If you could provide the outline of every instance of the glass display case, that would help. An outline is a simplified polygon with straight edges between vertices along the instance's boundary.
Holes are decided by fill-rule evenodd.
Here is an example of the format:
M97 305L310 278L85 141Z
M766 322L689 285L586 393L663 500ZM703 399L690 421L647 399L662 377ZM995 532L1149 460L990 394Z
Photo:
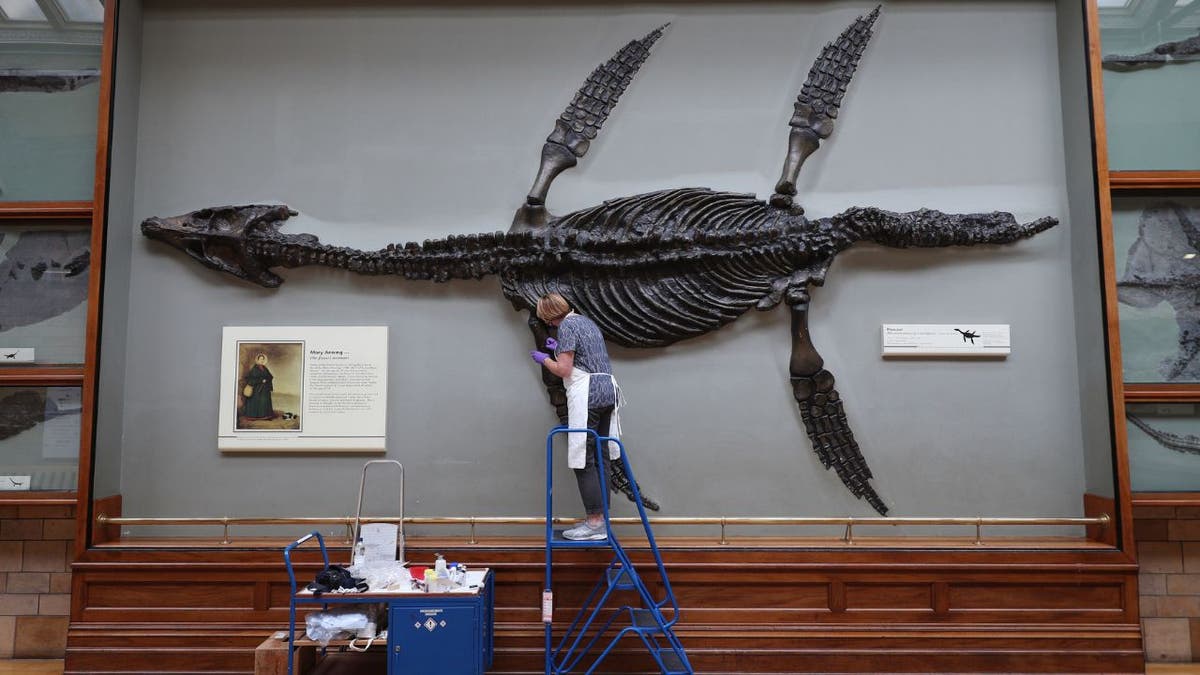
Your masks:
M96 144L103 10L100 0L0 0L0 201L58 201L87 200L92 197Z
M28 387L0 387L0 493L11 494L45 491L69 491L76 489L82 404L80 387Z
M1102 46L1104 101L1108 132L1109 168L1113 170L1200 170L1200 87L1195 86L1200 73L1200 16L1191 0L1155 0L1151 1L1101 0L1099 4L1100 34Z

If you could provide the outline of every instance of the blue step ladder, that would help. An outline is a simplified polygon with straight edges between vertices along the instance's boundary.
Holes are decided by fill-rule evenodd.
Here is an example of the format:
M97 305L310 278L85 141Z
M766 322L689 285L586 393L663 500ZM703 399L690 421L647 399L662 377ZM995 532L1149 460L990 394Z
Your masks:
M684 649L672 628L681 615L642 502L640 492L623 446L617 438L601 437L592 429L570 429L560 425L551 430L547 436L546 556L543 616L545 627L545 675L564 675L579 667L592 650L603 644L603 649L583 672L587 675L593 674L621 639L632 634L641 640L664 675L690 675L694 673ZM597 455L607 540L575 541L564 538L562 531L553 529L553 446L556 435L575 432L589 434L589 445ZM656 600L617 538L611 524L607 484L602 456L610 440L620 447L620 460L630 481L643 528L656 565L664 596ZM615 555L581 607L580 611L555 646L552 633L552 560L555 549L610 548ZM617 591L635 591L640 602L639 606L623 605L615 608L607 618L600 620L606 605Z

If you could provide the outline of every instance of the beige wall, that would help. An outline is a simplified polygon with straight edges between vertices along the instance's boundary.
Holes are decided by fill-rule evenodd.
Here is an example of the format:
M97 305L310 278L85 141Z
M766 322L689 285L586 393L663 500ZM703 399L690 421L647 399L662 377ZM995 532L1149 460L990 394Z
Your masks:
M69 563L75 531L74 506L10 506L0 505L0 659L17 658L63 658L70 607L71 577Z

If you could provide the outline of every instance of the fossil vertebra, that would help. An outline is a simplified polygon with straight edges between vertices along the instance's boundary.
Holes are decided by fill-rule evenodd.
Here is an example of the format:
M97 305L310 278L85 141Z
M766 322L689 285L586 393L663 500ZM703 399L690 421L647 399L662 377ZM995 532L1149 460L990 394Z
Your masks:
M796 102L784 171L769 202L748 195L697 188L673 189L616 199L560 217L547 213L544 200L554 178L581 158L663 29L631 43L593 73L559 119L545 145L537 179L508 232L450 237L368 251L324 245L312 234L282 234L281 225L296 212L281 204L214 207L171 218L149 218L142 223L143 234L181 249L202 264L267 287L283 282L270 268L320 265L365 274L389 274L438 282L498 275L505 295L516 309L528 312L535 343L540 347L548 333L533 313L537 298L548 291L559 292L600 326L609 340L626 347L658 347L713 331L753 308L765 310L786 302L792 315L791 385L808 434L822 463L835 471L849 490L883 514L888 510L869 482L871 473L848 424L834 380L810 340L807 324L810 286L821 286L834 255L863 240L898 248L1009 243L1052 227L1057 221L1048 217L1021 226L1009 213L947 214L931 210L896 213L874 208L853 208L829 218L809 219L793 200L797 175L805 159L832 133L839 106L878 15L878 8L855 21L820 53ZM551 401L565 421L565 397L560 380L544 374ZM614 476L614 490L628 485L623 476Z

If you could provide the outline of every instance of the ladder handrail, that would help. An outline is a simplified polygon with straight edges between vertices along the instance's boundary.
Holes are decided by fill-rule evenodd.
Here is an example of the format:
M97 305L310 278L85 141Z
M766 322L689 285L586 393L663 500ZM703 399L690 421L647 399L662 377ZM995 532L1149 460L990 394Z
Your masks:
M318 542L324 563L324 568L328 568L330 563L328 552L322 536L318 531L313 531L286 546L283 552L284 561L289 576L291 596L295 597L297 590L297 584L294 570L291 558L291 552L298 547L315 537Z
M630 483L634 497L634 502L638 510L649 545L650 549L655 561L665 593L665 600L669 600L672 608L673 615L669 624L674 624L678 618L679 614L678 603L672 590L668 576L652 530L649 525L648 519L637 482L628 460L628 456L622 442L616 438L606 438L603 440L615 442L620 450L620 458L626 473L630 478ZM606 524L608 521L608 506L607 491L605 488L605 497L604 501ZM661 606L656 602L653 604L661 610ZM606 487L602 478L602 488Z
M353 565L353 552L361 536L361 525L363 500L368 467L378 464L388 464L396 466L399 470L399 500L398 543L399 550L398 555L399 560L403 563L405 559L404 517L405 513L404 504L405 500L404 483L405 474L403 464L396 459L375 459L365 462L362 468L358 498L351 543L351 558L349 564Z

